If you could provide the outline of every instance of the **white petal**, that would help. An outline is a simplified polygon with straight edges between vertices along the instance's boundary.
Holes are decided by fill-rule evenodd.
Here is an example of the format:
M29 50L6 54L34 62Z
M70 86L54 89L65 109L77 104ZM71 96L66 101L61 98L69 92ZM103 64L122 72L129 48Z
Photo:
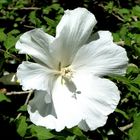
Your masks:
M35 63L28 62L26 61L19 65L18 69L17 70L17 77L20 82L20 83L23 87L23 90L35 89L40 90L48 90L46 91L51 92L51 88L52 88L53 81L55 77L53 77L53 71L39 64Z
M73 57L79 48L80 47L87 42L88 39L91 34L93 28L96 23L96 20L94 15L84 8L77 8L73 10L69 10L65 11L65 13L57 27L56 34L56 40L53 42L52 47L53 49L54 47L55 55L59 60L61 63L62 61L62 66L64 66L68 64L72 61ZM63 56L62 54L63 51Z
M76 55L73 62L72 63L73 69L83 71L89 72L95 74L93 75L98 75L100 76L110 74L125 74L128 61L127 55L125 49L119 46L114 43L113 42L112 36L110 32L106 31L99 31L98 33L100 38L99 39L88 44L79 49L79 50Z
M88 125L85 120L83 120L78 124L79 128L80 128L85 131L91 130L90 129Z
M45 91L39 90L35 90L34 97L29 103L29 105L31 109L32 112L35 112L37 109L38 111L42 116L53 115L55 118L56 116L55 109L54 109L52 101L51 95L49 94Z
M97 78L87 74L85 75L80 73L76 74L73 79L73 81L77 84L75 85L68 83L63 83L61 77L58 78L52 92L52 101L49 95L42 92L41 94L35 94L35 98L31 101L28 108L28 113L29 111L31 121L37 125L44 126L47 128L51 129L55 129L57 131L61 131L65 127L70 128L77 125L82 129L86 131L89 130L93 130L105 124L107 119L107 116L114 111L118 103L120 98L118 88L110 81L106 79ZM77 91L77 93L74 98L73 96L74 92L76 93ZM75 88L74 86L76 86L76 90ZM45 99L48 98L47 100Z
M41 91L36 91L35 97L31 100L28 106L28 111L30 115L30 119L34 124L38 125L43 126L50 129L55 129L56 131L60 131L66 127L70 128L78 124L81 120L80 110L78 109L75 98L72 97L72 92L71 94L65 86L64 88L59 85L60 79L61 78L59 78L56 83L53 92L52 96L53 96L52 100L48 104L48 100L46 103L46 95L47 97L50 95L45 92ZM57 92L56 90L57 88Z
M65 127L70 128L77 125L81 120L82 115L81 114L82 111L81 110L77 103L76 99L72 96L75 94L71 92L75 90L69 82L65 84L62 84L61 77L59 77L56 82L52 91L52 99L50 103L50 95L44 92L38 91L33 99L30 103L28 107L28 111L30 115L30 118L33 123L37 125L44 126L47 128L51 129L55 129L56 131L60 131L65 128Z
M16 48L19 49L19 53L23 54L27 54L32 55L32 57L41 62L46 64L51 67L53 67L53 60L51 55L51 51L49 47L49 45L53 42L54 38L51 36L45 33L43 30L39 29L35 29L30 31L29 31L23 34L17 42L16 44Z
M32 122L36 125L46 127L48 129L55 129L56 131L60 131L64 129L65 126L60 124L58 125L56 125L60 122L52 115L49 115L45 117L41 116L37 110L35 112L31 112L31 109L29 105L28 108L28 113L30 114L30 118L31 122Z
M30 116L30 120L36 125L43 126L49 129L56 129L56 131L60 131L66 127L62 124L61 123L57 118L54 107L53 103L50 96L47 92L43 91L35 91L35 97L30 101L27 110L28 108L28 112ZM46 95L48 99L47 100L50 100L49 104L48 102L46 102Z
M81 93L76 95L77 99L77 101L83 112L83 116L82 116L85 121L81 121L79 124L79 127L84 130L87 131L88 129L93 130L104 125L106 123L107 117L108 115L114 111L120 99L119 92L119 91L116 85L112 82L106 79L102 79L97 77L94 77L90 74L85 74L81 73L79 74L75 74L74 78L73 80L76 85L78 92Z
M82 115L81 114L81 110L78 104L76 99L74 98L74 94L75 88L73 83L69 83L70 82L69 81L65 81L65 82L69 82L68 83L62 83L62 80L60 76L57 80L52 92L52 97L55 109L57 116L57 117L59 120L60 121L68 128L70 128L74 126L78 125L78 124L81 120Z

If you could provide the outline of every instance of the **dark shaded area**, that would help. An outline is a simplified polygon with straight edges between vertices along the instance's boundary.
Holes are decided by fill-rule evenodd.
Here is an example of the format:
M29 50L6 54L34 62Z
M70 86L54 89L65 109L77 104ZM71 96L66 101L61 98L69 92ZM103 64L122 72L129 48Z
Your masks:
M64 7L64 9L73 9L79 7L83 7L85 2L84 0L58 0L62 7Z
M15 106L16 105L11 105L11 103L7 104L9 103L0 103L0 128L1 136L1 140L6 140L11 139L16 140L20 140L20 137L17 135L16 128L15 124L8 123L10 122L10 120L9 116L10 116L14 115L15 111L14 112ZM7 113L8 111L8 115Z
M124 133L119 130L117 125L119 124L115 124L116 113L115 115L115 113L111 113L113 114L109 115L109 117L106 124L105 125L103 130L102 127L97 129L98 130L92 131L94 132L88 131L90 132L85 132L85 135L89 136L90 139L95 140L103 140L103 137L107 137L108 139L109 140L124 140L124 135L126 139L126 137L125 133ZM112 128L112 131L110 131L110 128ZM107 132L110 132L110 134L108 133L107 135Z
M17 134L16 129L16 124L10 119L15 119L19 113L18 111L17 113L17 111L21 105L23 105L26 98L26 96L25 95L15 96L13 95L11 98L10 96L11 102L8 103L4 101L2 102L0 102L0 128L1 136L1 140L7 140L11 139L12 140L19 140L22 138Z
M72 1L68 0L58 0L58 1L62 6L63 7L65 8L63 9L73 9L77 7L83 7L85 4L89 6L97 5L102 3L103 4L110 2L110 0L105 0L107 1L103 0L97 0L99 1L95 0L70 0ZM139 0L122 0L124 1L120 0L115 0L113 1L116 6L120 6L126 8L124 7L129 8L130 8L135 5L139 3L140 3Z

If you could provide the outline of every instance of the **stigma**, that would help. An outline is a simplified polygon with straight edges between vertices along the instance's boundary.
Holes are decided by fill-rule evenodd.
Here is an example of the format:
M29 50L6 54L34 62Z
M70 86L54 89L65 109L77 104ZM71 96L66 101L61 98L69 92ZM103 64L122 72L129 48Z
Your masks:
M71 68L69 67L71 66L61 67L61 63L60 61L58 70L60 75L61 75L63 83L64 83L65 80L71 80L73 76L73 72Z

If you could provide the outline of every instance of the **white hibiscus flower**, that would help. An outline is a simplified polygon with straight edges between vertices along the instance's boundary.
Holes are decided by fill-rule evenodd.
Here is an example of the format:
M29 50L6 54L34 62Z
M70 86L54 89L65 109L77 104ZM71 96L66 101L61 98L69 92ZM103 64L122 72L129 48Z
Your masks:
M103 76L114 74L124 75L125 73L128 60L125 49L113 43L113 39L111 33L108 31L100 31L93 35L91 35L96 22L95 16L87 10L83 8L77 8L73 10L67 10L58 25L56 31L56 36L54 37L46 33L40 29L35 29L25 33L22 35L16 44L16 48L19 49L19 53L24 54L30 54L36 63L26 61L19 65L17 72L17 76L24 90L35 89L35 97L30 102L28 106L28 110L31 120L34 124L58 131L60 131L66 127L71 128L77 126L86 131L89 130L93 130L105 124L107 119L108 115L114 111L120 99L119 91L114 83L107 79L103 78Z

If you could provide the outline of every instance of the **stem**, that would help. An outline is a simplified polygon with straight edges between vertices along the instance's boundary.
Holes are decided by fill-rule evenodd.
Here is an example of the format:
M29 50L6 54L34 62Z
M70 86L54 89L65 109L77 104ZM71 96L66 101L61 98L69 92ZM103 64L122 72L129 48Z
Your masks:
M7 92L6 95L15 95L28 94L33 91L31 90L29 91L23 91L15 92L17 91Z
M37 7L26 7L20 8L12 7L8 7L8 10L41 10L41 8Z
M25 105L27 105L31 96L31 95L33 92L33 90L32 90L28 92L28 95L24 104ZM17 119L23 114L21 113L19 113L16 118ZM27 93L27 92L26 91L26 93Z
M10 56L14 58L15 60L20 61L22 61L14 55L9 53L9 52L6 51L2 49L0 49L0 52L6 53Z
M114 42L118 45L123 46L125 45L125 42L123 41L118 41L120 42Z
M124 131L131 128L133 125L133 123L131 123L126 125L118 128L121 129L119 130Z

